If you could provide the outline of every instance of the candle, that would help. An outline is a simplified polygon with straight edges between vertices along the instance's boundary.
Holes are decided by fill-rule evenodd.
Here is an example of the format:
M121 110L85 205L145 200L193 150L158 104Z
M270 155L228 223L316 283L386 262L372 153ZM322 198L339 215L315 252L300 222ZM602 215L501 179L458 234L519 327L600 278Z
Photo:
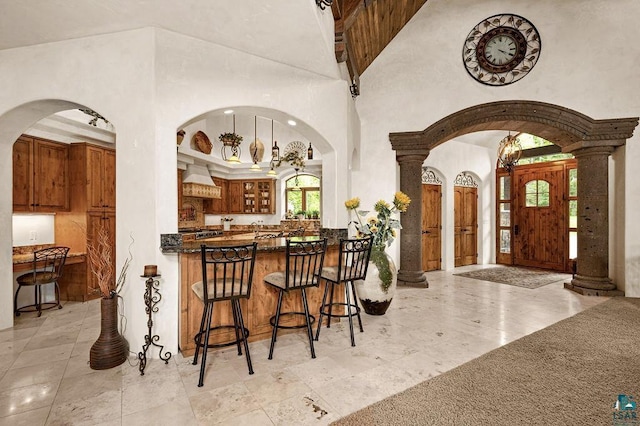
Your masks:
M151 277L156 276L157 274L157 265L145 265L144 268L144 276Z

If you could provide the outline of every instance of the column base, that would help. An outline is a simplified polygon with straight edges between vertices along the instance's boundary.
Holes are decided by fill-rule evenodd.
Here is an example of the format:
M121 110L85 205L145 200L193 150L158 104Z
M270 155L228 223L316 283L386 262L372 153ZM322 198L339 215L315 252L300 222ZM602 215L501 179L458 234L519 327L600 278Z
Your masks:
M582 295L591 296L624 297L624 292L615 288L608 290L606 289L602 289L583 287L578 284L580 283L575 283L576 280L571 280L573 281L564 283L564 288L575 292Z
M398 272L397 281L398 285L406 286L410 287L427 288L429 287L427 280L426 275L423 271L419 271L399 270Z

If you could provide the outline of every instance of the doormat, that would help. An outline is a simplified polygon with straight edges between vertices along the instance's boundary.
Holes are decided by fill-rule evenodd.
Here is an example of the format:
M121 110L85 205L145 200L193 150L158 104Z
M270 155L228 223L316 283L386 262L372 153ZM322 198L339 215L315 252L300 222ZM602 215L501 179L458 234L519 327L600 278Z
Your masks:
M556 271L551 271L539 269L508 266L496 266L452 275L455 275L479 280L511 285L531 289L537 288L559 281L563 280L567 281L571 278L571 274L560 273Z

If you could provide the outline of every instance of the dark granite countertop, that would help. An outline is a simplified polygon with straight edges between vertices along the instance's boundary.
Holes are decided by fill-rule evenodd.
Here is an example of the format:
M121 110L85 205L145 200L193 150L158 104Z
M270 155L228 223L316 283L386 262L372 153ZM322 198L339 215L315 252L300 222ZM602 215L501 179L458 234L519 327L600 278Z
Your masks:
M183 241L181 234L161 234L161 249L162 253L198 253L201 249L201 245L205 244L209 246L221 246L244 245L252 243L255 240L257 244L258 251L279 251L285 249L287 238L280 237L272 238L261 238L255 239L252 233L237 235L226 237L225 236L195 240L196 241ZM347 229L321 229L319 236L290 237L291 241L306 241L315 240L326 236L328 240L328 245L338 245L340 238L346 238L347 234Z

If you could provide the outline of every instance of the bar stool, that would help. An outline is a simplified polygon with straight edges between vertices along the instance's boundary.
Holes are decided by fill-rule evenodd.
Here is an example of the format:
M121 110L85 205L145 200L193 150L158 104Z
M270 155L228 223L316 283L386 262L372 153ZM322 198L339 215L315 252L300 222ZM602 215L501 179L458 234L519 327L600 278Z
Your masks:
M289 329L306 327L309 341L312 359L316 357L313 344L312 323L316 320L309 312L306 288L313 286L317 287L319 283L319 276L322 269L326 248L327 238L318 240L296 241L286 240L286 263L285 270L271 273L264 277L264 282L278 290L278 300L275 315L270 318L270 322L273 328L269 354L268 359L272 359L278 328ZM281 312L283 297L285 293L300 290L304 312ZM304 315L306 323L299 325L283 325L279 323L282 315Z
M248 342L249 330L245 328L241 308L240 299L249 299L251 290L256 254L257 242L245 245L215 247L201 246L202 281L198 281L192 285L192 289L196 296L203 302L204 306L199 332L195 336L196 349L192 365L197 365L200 348L203 350L201 364L198 387L203 386L207 352L209 348L237 345L238 355L242 355L240 343L244 345L249 374L254 374L252 366ZM234 325L225 325L211 326L214 303L227 300L231 303ZM209 344L210 331L219 329L235 329L235 341L215 344Z
M60 293L58 281L62 274L67 255L70 249L67 247L52 247L34 251L33 267L30 272L20 275L16 280L18 284L14 298L14 313L17 317L23 312L38 312L38 317L42 315L42 310L51 309L55 307L62 309L60 302ZM32 286L34 289L34 304L28 305L18 308L17 304L19 291L25 286ZM54 283L55 298L55 302L42 302L42 286Z
M354 284L354 280L365 280L369 258L373 244L371 236L363 239L341 239L338 265L322 268L321 279L327 281L320 310L320 317L318 322L315 340L319 339L323 316L328 316L327 328L330 328L331 317L348 317L351 339L351 346L355 346L352 313L354 309L359 323L360 332L364 332ZM333 302L334 286L345 284L346 303ZM345 307L346 314L338 314L333 312L333 305ZM327 296L330 287L330 294L329 301L327 304ZM350 292L353 296L353 304L350 299Z

